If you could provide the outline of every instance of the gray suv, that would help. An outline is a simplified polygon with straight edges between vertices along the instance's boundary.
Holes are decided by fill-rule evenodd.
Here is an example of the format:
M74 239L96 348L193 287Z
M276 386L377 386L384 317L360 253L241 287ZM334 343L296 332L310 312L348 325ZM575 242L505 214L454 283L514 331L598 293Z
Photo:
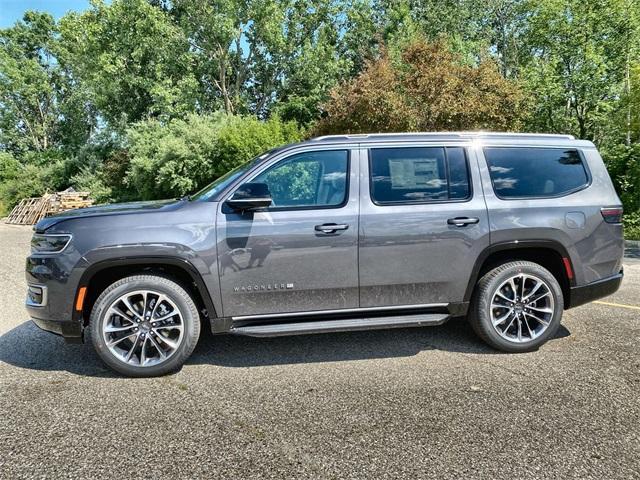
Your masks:
M102 361L115 370L129 376L156 376L178 369L194 350L203 324L213 332L263 337L354 330L440 325L451 317L467 316L477 335L494 348L509 352L533 351L556 334L564 310L613 293L622 281L623 232L621 204L599 154L592 143L564 135L466 133L329 135L271 150L223 176L193 196L175 200L119 204L82 209L44 219L36 225L26 269L28 285L27 308L36 325L76 342L90 337Z

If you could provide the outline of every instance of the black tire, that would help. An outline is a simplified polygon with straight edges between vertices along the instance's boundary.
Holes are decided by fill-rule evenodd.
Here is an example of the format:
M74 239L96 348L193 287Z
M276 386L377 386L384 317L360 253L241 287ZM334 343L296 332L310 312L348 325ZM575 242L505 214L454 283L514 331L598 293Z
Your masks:
M130 377L147 377L160 376L175 371L180 368L193 352L199 338L201 325L198 310L191 296L184 288L174 281L166 277L155 275L136 275L121 279L109 286L100 294L93 307L91 314L87 333L93 344L98 355L106 365L117 372ZM145 366L129 364L118 358L108 347L103 334L103 327L109 316L107 311L114 302L125 294L138 291L145 291L156 292L167 297L177 308L182 320L182 334L178 346L172 350L165 360L161 360L158 353L159 363ZM147 335L154 335L157 341L157 333Z
M489 345L501 351L513 353L526 352L535 350L555 335L560 325L564 306L564 302L562 290L556 278L547 270L538 264L528 261L512 261L499 266L486 273L477 284L472 299L468 318L470 323L477 335ZM553 298L553 313L549 315L548 327L539 335L531 340L519 343L506 339L497 332L492 323L491 314L491 303L499 287L510 278L520 274L531 275L543 280Z

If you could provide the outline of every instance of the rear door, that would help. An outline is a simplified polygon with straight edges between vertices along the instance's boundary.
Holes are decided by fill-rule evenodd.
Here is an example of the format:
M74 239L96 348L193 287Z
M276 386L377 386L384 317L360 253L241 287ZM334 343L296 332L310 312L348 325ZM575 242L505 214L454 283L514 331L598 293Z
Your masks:
M246 181L267 183L273 200L272 206L261 211L244 214L232 211L222 203L217 218L218 260L224 316L276 315L281 313L358 308L358 287L357 258L359 193L358 174L359 167L357 147L301 148L294 153L284 153Z
M489 246L489 226L475 152L463 145L394 145L390 144L363 149L361 153L361 209L359 239L360 305L364 307L443 304L462 301L476 259L482 250Z

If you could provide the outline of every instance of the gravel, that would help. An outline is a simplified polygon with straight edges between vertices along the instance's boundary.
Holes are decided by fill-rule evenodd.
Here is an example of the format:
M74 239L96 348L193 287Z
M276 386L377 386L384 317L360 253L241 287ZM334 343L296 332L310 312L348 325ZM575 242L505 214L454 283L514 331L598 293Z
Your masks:
M178 374L154 379L122 379L101 365L90 345L70 345L32 325L24 309L24 258L28 253L29 228L0 225L0 308L0 478L284 478L478 478L621 479L640 478L640 310L594 303L566 312L560 334L537 352L515 355L496 353L479 342L464 321L454 320L440 327L262 339L205 335L187 365ZM640 260L629 259L625 265L626 277L620 292L604 301L640 306Z

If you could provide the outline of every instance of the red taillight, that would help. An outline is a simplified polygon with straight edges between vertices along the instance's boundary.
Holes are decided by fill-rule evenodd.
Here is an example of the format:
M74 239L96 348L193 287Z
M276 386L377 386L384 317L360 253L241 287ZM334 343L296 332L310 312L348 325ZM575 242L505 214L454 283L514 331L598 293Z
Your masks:
M608 223L622 223L623 209L622 207L601 207L601 213L604 220Z

